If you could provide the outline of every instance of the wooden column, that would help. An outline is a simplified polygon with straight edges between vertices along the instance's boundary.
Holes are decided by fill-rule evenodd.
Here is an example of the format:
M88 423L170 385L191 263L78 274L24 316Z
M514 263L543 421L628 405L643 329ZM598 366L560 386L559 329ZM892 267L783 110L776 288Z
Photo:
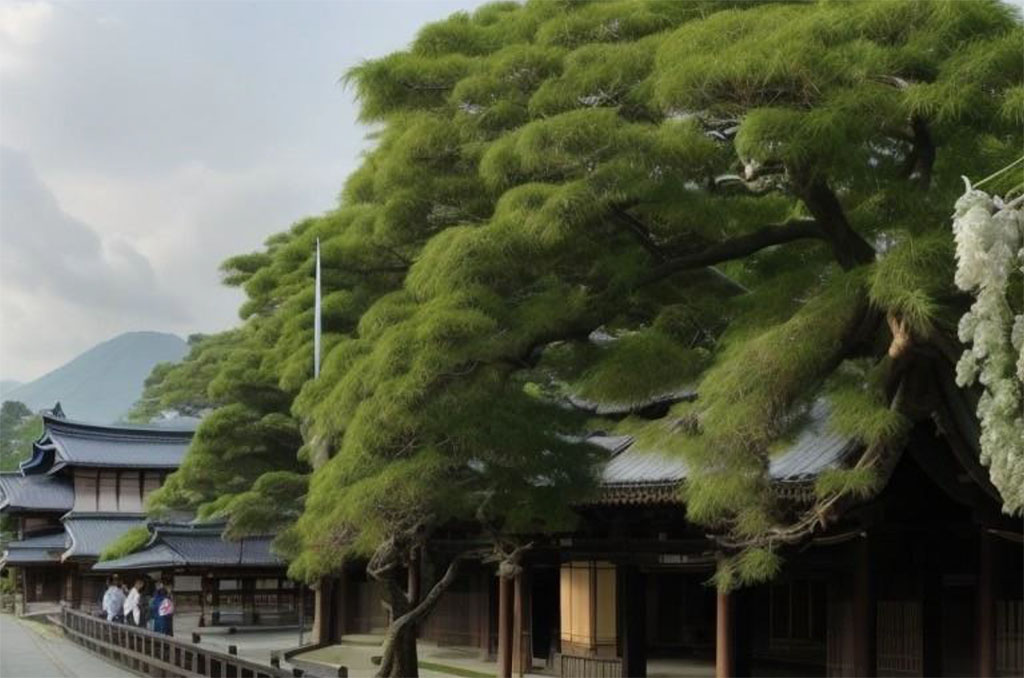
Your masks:
M619 614L619 631L621 642L622 664L623 678L645 678L647 667L647 640L646 633L647 611L647 596L646 575L633 565L626 565L619 568L620 572L618 592Z
M250 578L244 578L240 580L241 586L240 593L242 608L242 625L252 624L256 623L255 600L255 580Z
M207 611L207 600L210 593L210 587L212 579L204 573L200 575L200 615L198 625L200 627L204 627L208 624Z
M482 661L487 661L489 657L490 617L489 612L489 601L490 595L489 586L491 582L489 577L486 573L474 572L473 577L475 585L479 587L480 595L474 596L474 607L473 614L479 631L477 637L477 648L479 652L479 656Z
M331 596L331 582L327 577L321 577L314 588L314 618L311 633L311 642L316 643L327 642L330 636Z
M978 598L977 624L978 638L978 675L983 677L995 675L995 636L994 613L994 574L993 537L982 527L980 531L978 586L977 592Z
M731 597L731 611L733 622L732 643L731 647L733 675L744 678L755 675L753 666L754 624L755 620L758 616L754 601L754 589L748 587L732 592Z
M511 678L512 672L512 662L513 646L512 639L513 615L513 605L512 600L514 593L514 583L512 578L499 577L498 663L497 670L497 678Z
M212 596L211 625L219 625L220 621L220 610L219 581L216 577L211 579Z
M876 619L873 584L871 577L872 560L870 539L866 535L854 541L852 584L853 633L853 672L855 676L872 677L876 675L875 647Z
M532 651L530 644L528 619L529 615L529 601L527 596L528 584L528 573L522 569L514 578L513 589L512 657L512 671L514 675L521 677L532 668Z
M333 616L335 621L331 641L340 643L344 635L348 633L350 624L349 617L350 602L349 598L354 588L350 584L347 572L343 570L333 582L332 591Z
M731 678L734 674L732 651L732 629L733 621L731 617L731 597L729 593L717 592L716 626L716 653L715 678Z

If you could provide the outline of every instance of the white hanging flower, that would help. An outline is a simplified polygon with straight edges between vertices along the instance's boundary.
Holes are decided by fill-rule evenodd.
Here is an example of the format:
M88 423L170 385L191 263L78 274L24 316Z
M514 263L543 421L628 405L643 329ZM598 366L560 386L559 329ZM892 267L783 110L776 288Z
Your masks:
M1024 217L1019 204L1009 203L972 188L968 181L966 191L956 203L953 219L957 261L955 281L960 289L974 294L975 300L970 310L959 320L958 335L962 342L970 345L957 364L957 383L963 387L978 382L985 388L976 407L981 427L981 461L989 467L991 479L1003 498L1005 511L1012 514L1024 512L1024 315L1011 307L1008 291L1009 280L1014 271L1024 271Z

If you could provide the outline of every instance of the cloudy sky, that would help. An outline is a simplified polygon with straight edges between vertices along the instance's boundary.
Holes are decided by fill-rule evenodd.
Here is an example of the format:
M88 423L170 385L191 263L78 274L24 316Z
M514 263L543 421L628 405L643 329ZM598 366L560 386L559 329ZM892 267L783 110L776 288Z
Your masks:
M228 256L258 248L267 235L285 229L302 217L332 208L344 177L354 169L366 144L350 91L339 85L339 76L354 63L405 47L422 24L480 4L482 0L428 0L340 2L229 1L179 2L0 2L0 378L26 381L39 376L99 342L128 330L160 330L181 334L219 330L236 323L240 293L220 286L217 265Z

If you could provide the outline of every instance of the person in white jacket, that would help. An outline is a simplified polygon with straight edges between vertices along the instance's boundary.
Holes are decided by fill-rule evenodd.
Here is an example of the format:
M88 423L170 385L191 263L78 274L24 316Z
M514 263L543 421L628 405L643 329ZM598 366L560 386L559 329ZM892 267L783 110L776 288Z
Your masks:
M130 590L123 604L123 611L125 623L136 626L139 626L141 622L141 611L140 606L141 596L141 592L144 586L144 581L140 579L136 579L134 585Z
M108 581L108 588L104 595L102 605L105 617L108 621L119 622L123 620L123 606L125 599L125 595L121 588L118 575L113 575Z

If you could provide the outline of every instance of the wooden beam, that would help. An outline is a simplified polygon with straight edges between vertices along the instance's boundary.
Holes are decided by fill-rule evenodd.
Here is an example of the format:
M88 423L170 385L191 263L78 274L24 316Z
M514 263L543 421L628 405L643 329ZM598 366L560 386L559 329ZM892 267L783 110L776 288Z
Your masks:
M717 595L716 626L716 649L715 678L731 678L734 674L732 650L732 639L731 598L730 594L719 591Z

